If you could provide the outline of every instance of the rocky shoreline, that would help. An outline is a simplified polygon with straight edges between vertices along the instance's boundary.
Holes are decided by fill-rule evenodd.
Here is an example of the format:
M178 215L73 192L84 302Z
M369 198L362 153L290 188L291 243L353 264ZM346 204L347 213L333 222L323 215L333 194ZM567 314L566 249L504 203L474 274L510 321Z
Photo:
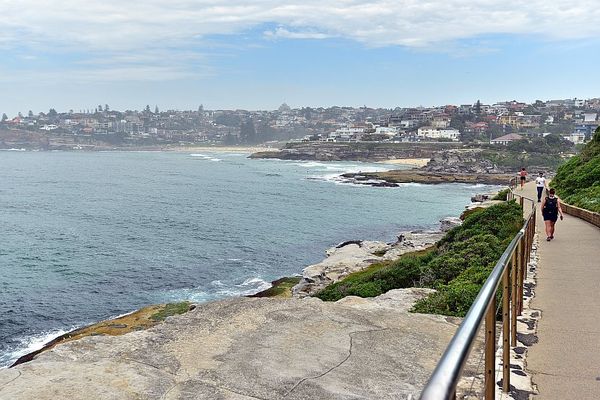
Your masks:
M344 181L349 183L379 187L397 187L404 183L438 184L445 183L484 184L497 185L506 185L514 175L512 174L486 174L450 173L442 173L416 169L408 170L393 170L387 171L363 173L365 172L341 174L341 177Z
M329 142L303 142L299 143L289 143L283 148L277 151L262 151L251 154L249 158L266 159L299 160L316 161L350 161L379 162L394 159L412 159L431 158L437 153L443 150L457 148L462 145L455 143L394 143L360 142L333 143Z
M440 230L402 232L394 243L354 240L344 242L327 250L327 258L320 263L305 268L301 277L283 278L276 281L271 289L245 298L236 298L199 304L180 303L178 307L151 306L115 320L105 321L64 335L52 341L41 350L23 357L9 369L0 370L0 396L17 400L34 398L44 400L62 397L76 399L99 398L127 399L142 398L152 399L241 398L329 398L333 399L417 397L460 321L456 318L408 312L415 302L431 293L433 289L413 288L392 290L378 297L366 299L349 296L336 302L325 302L310 296L322 288L374 263L393 260L406 253L423 250L432 246L451 228L462 223L456 216L442 219ZM478 374L475 364L468 364L460 388ZM489 194L473 198L482 201L477 207L490 205ZM398 375L399 371L405 379L389 379Z

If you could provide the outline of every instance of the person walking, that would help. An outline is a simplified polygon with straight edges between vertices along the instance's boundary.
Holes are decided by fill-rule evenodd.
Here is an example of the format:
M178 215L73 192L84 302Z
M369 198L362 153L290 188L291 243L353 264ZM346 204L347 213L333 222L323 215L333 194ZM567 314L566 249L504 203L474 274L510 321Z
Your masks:
M535 178L537 193L537 202L541 202L542 195L544 189L548 189L547 186L546 180L543 172L539 172L539 176Z
M520 173L519 172L521 189L522 191L526 180L527 174L526 168L522 167Z
M560 213L560 219L563 220L563 214L559 197L555 195L555 189L551 188L547 197L545 197L541 205L542 213L545 225L545 229L547 237L546 241L554 240L555 224Z

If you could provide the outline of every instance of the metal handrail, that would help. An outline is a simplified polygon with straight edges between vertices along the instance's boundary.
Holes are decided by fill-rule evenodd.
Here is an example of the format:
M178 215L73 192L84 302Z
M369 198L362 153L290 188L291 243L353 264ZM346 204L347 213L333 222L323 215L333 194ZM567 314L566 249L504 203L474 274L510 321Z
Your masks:
M486 318L486 399L494 397L495 384L494 377L494 359L488 360L489 356L495 358L495 343L490 346L488 342L495 341L495 294L501 282L504 282L503 321L505 347L508 347L508 336L512 337L512 345L516 346L516 315L522 311L522 291L523 279L526 272L524 266L527 262L535 227L536 206L534 200L523 196L519 196L521 207L524 199L530 200L532 204L532 210L523 227L512 240L496 264L455 334L421 394L421 400L430 400L453 399L456 393L456 388L482 322ZM513 321L513 332L509 335L509 316L507 307L509 290L509 274L512 270L513 277L511 314ZM504 351L504 375L503 390L507 392L509 387L508 366L508 351ZM509 194L514 198L515 194L511 190ZM520 273L516 278L515 269ZM517 268L506 268L510 265ZM523 249L527 249L527 256Z

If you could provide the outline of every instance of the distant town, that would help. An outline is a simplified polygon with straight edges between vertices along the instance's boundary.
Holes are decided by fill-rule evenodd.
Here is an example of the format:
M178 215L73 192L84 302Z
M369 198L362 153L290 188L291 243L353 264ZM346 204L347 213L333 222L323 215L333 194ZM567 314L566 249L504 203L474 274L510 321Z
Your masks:
M161 148L185 146L250 145L269 145L289 141L358 142L455 142L488 143L502 145L529 137L539 137L555 134L575 144L582 144L589 140L599 124L600 98L583 100L575 98L563 100L537 101L531 104L515 101L498 102L490 105L476 101L472 104L387 109L363 107L291 108L285 104L272 111L222 110L208 110L201 106L192 111L162 110L148 105L141 111L118 111L105 104L90 110L59 112L54 109L37 113L31 111L13 116L2 114L0 122L0 149L77 150L96 150L116 148Z

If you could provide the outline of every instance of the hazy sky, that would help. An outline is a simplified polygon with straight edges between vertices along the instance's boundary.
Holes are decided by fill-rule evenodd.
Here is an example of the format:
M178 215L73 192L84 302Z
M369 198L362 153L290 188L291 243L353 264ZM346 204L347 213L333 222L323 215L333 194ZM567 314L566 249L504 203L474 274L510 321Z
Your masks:
M294 1L272 0L161 0L129 1L103 0L94 2L75 0L0 0L0 111L12 115L20 112L93 108L108 103L113 109L141 109L147 104L161 108L194 109L201 103L207 108L275 109L284 101L293 107L342 105L384 107L484 102L600 96L600 8L595 0L391 0L371 1L349 0L310 0Z

